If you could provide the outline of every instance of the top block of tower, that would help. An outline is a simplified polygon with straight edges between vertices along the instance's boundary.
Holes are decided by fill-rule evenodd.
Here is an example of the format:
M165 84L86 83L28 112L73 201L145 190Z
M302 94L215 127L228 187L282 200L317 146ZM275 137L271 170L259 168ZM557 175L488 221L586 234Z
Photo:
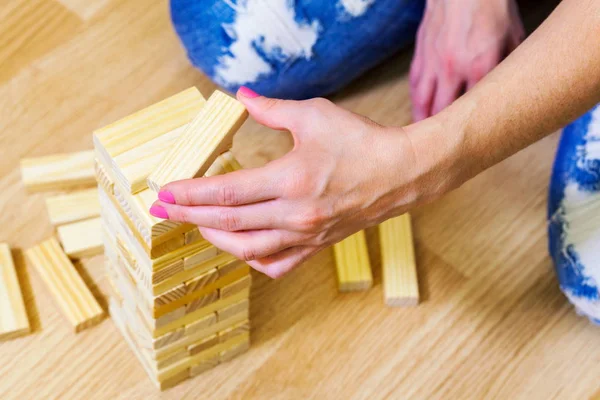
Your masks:
M173 181L203 176L219 155L228 150L232 144L233 136L246 119L248 114L243 104L231 97L219 91L215 91L197 115L176 140L172 146L147 179L148 187L155 191L159 191L162 186Z

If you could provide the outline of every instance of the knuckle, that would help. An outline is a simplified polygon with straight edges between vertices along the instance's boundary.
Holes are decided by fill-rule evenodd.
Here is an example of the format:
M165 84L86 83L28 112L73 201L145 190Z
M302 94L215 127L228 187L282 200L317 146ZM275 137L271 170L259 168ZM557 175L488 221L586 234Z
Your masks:
M240 221L237 215L235 215L232 211L228 210L224 210L219 212L218 219L218 223L219 229L227 231L235 231L240 229Z
M256 259L256 253L255 249L249 247L245 247L241 249L241 256L244 261L251 261Z
M234 187L229 185L223 185L218 188L216 194L216 200L219 205L230 206L238 205L239 198Z
M190 218L188 214L183 207L174 207L170 212L171 218L177 221L184 223L191 223Z
M298 224L301 231L307 231L309 232L320 231L329 218L327 211L323 208L319 207L312 207L307 211L302 214L299 219Z

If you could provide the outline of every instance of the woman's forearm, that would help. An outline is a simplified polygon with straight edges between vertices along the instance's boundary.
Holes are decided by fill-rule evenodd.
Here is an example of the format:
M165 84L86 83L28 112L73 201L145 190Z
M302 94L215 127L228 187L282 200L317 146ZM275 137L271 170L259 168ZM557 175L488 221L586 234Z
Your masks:
M442 135L453 135L444 139L449 142L448 153L454 154L457 169L455 178L459 184L568 123L600 101L600 0L564 0L541 26L513 53L471 90L435 118L443 129ZM436 143L434 139L416 138L417 142L428 145Z

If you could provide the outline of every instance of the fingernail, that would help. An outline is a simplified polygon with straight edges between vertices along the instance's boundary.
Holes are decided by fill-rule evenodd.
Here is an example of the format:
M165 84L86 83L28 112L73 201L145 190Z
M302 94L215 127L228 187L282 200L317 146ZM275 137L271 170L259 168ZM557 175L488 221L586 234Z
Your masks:
M249 98L255 98L259 96L259 94L255 92L251 89L247 87L243 86L241 86L238 91L243 96Z
M152 215L158 218L164 219L168 219L168 214L164 207L160 206L152 206L149 211L151 215Z
M174 197L172 193L168 191L159 191L158 196L159 200L160 200L166 203L172 204L176 204Z

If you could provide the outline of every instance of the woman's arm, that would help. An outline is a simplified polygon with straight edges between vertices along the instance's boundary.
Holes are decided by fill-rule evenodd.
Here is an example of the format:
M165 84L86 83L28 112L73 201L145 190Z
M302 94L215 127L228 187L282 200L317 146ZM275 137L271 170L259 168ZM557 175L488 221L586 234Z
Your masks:
M417 204L435 199L489 167L565 124L600 100L600 0L565 0L534 34L496 69L464 96L438 115L404 128L387 128L342 109L323 99L303 101L284 101L257 96L247 89L239 90L238 97L258 122L274 129L289 130L295 138L294 150L261 168L240 171L221 176L173 182L164 187L151 211L156 216L199 224L203 236L220 248L248 261L251 266L273 277L280 276L319 250L357 231L404 212Z

